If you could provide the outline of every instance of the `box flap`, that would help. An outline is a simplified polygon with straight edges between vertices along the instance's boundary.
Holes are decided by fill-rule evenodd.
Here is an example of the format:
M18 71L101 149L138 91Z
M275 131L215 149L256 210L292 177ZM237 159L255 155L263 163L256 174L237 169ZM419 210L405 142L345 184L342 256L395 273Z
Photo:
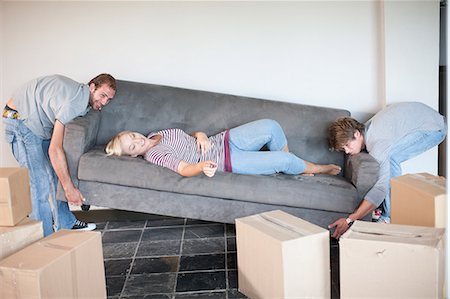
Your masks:
M280 210L271 211L242 218L236 219L236 222L243 222L261 231L275 239L282 241L285 241L320 233L324 233L328 234L328 231L316 225L289 214Z
M360 239L393 242L431 246L435 246L443 237L445 229L439 228L391 224L371 223L373 222L356 221L352 226L342 237L345 239Z
M19 171L21 171L27 168L11 167L9 168L0 168L0 178L7 178L16 173Z
M406 183L411 186L414 186L414 188L433 195L434 196L444 194L446 194L446 179L443 177L436 176L426 173L417 173L415 174L406 174L392 179L392 181L396 182Z

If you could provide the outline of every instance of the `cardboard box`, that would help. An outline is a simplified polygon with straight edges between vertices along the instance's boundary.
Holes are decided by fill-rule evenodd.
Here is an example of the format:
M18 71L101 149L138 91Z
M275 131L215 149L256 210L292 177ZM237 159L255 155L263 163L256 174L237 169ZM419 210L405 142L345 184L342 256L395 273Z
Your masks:
M444 228L446 223L446 178L436 176L426 173L420 173L418 174L407 174L391 179L391 223L396 224L401 224Z
M26 218L13 227L0 227L0 260L27 246L32 243L43 238L43 231L42 222Z
M106 289L101 237L100 232L78 232L67 230L61 230L31 245L0 261L0 298L106 298Z
M32 210L30 191L30 181L27 168L0 168L0 226L14 226L30 214Z
M329 234L327 230L281 211L277 210L242 218L236 219L236 232L238 271L238 285L239 291L251 298L329 298L331 293L330 286L330 267Z
M444 246L444 229L436 228L376 223L356 221L353 225L340 239L340 288L341 298L352 298L383 297L387 296L391 298L443 298L443 292L445 271Z

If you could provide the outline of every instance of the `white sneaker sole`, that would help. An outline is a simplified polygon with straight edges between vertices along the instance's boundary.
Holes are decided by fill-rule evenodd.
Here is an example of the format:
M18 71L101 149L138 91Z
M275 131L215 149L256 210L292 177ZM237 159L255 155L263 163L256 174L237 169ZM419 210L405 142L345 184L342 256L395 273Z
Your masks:
M88 223L88 226L84 228L76 229L71 229L74 231L91 231L96 229L96 224L94 223Z

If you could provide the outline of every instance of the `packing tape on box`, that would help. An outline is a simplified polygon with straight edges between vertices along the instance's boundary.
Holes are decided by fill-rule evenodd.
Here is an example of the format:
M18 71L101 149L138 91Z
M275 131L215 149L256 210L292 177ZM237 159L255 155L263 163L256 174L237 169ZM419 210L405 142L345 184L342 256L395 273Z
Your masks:
M426 175L419 173L417 174L411 174L411 176L419 180L424 180L428 183L432 184L437 187L440 188L445 188L445 178L438 176Z
M304 236L309 234L309 231L300 229L284 222L280 221L280 220L270 216L263 214L258 214L258 216L269 223L273 224L278 227L284 229L288 230L297 234L301 236Z
M420 229L419 227L413 226L409 227L401 225L398 229L392 229L396 224L389 225L390 230L386 230L384 223L379 227L370 227L358 228L352 227L351 230L354 233L362 235L368 235L381 236L401 238L420 238L424 240L429 240L434 239L440 234L433 230L426 228Z

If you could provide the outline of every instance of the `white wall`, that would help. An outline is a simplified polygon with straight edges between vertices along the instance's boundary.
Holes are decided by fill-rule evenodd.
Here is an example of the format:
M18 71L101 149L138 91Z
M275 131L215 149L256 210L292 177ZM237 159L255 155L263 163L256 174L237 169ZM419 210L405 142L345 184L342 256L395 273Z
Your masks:
M4 26L3 22L4 18L3 13L3 7L4 5L2 1L0 1L0 104L4 103L1 99L3 99L3 77L4 79L3 72L3 61L4 57L3 52L3 37L4 29L3 31ZM10 160L11 159L6 159L6 155L4 154L5 142L2 137L3 135L3 128L1 124L0 125L0 158L0 167L4 165L6 161Z
M24 81L43 74L60 73L84 82L100 72L108 72L121 79L169 85L290 102L349 109L356 118L364 121L368 114L378 111L386 103L389 93L384 86L396 86L398 78L389 76L391 48L395 49L395 39L385 39L391 32L390 23L383 20L401 16L402 12L391 8L376 1L337 1L303 2L37 2L5 2L1 30L5 37L2 50L4 56L2 102ZM418 18L432 31L438 32L438 25L434 24L434 11L439 14L439 2L409 2L403 5L413 8L408 23ZM437 96L432 95L438 81L433 76L424 83L414 87L417 92L410 93L419 101L429 101L437 105ZM421 51L422 47L439 49L434 39L415 30L404 43ZM420 56L409 62L415 72L434 67L428 58ZM0 165L15 164L2 138L1 145L3 152ZM429 164L436 164L435 154L427 162L417 166L418 171L433 171ZM398 32L407 29L399 27Z
M439 1L426 1L408 2L398 1L386 1L384 5L385 33L385 62L386 104L405 101L418 101L423 102L437 110L439 109L438 95L439 91L439 36L440 16ZM434 162L437 156L437 147L427 152L402 164L403 172L416 172L425 169L429 172L437 174L438 164ZM426 168L417 166L423 164Z

